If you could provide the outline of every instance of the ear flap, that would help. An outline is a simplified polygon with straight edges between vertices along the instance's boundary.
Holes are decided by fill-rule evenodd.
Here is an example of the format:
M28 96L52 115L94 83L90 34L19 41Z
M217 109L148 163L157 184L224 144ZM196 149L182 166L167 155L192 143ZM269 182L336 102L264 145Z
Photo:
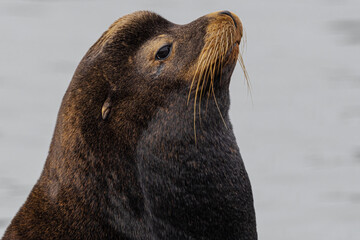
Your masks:
M103 105L102 108L101 113L102 111L102 116L103 120L107 119L108 115L109 116L111 109L111 100L110 96L108 96Z

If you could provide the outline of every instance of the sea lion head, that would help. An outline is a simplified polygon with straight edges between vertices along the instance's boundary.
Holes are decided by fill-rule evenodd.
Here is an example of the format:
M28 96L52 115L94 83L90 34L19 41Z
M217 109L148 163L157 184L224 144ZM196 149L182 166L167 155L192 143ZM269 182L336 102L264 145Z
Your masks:
M135 189L136 168L135 164L139 149L151 148L155 150L165 146L169 149L178 146L200 146L205 138L223 144L223 140L215 136L219 134L226 137L232 135L231 124L228 117L229 101L229 81L239 55L239 46L243 33L242 24L235 14L225 11L212 13L199 18L188 24L182 25L175 24L154 13L146 11L140 11L125 16L114 22L85 55L78 66L61 104L54 134L45 171L51 171L50 175L57 176L60 185L75 185L82 189L89 184L83 176L98 175L98 181L107 181L116 177L117 181L122 181L123 188L131 192ZM140 196L130 202L141 208ZM103 169L103 173L99 173L98 168Z
M112 142L118 142L124 140L120 145L135 145L139 135L158 109L170 104L169 95L185 96L178 104L186 104L192 107L191 111L194 120L189 122L190 126L195 130L193 134L196 138L196 111L201 119L201 106L205 106L205 102L216 102L216 115L226 115L229 106L228 93L230 78L239 55L239 46L243 33L242 24L236 15L227 11L216 12L204 16L188 24L182 25L174 24L154 13L145 11L140 11L125 16L116 21L89 50L79 65L64 99L66 107L64 116L74 129L74 124L79 124L78 130L83 129L86 135L93 135L96 139L101 136L101 142L113 135L108 133L119 132L110 129L121 129L122 137Z
M230 133L224 130L232 126L228 118L230 78L239 56L239 46L243 33L242 23L236 15L227 11L211 13L184 25L177 25L152 12L140 11L125 16L114 22L109 28L89 50L79 64L62 102L48 159L54 170L69 174L81 175L81 171L75 169L71 159L79 159L84 162L83 167L87 168L91 158L101 165L113 164L114 159L135 158L135 153L141 139L146 131L152 131L152 134L146 133L154 147L170 139L180 139L185 144L196 145L196 141L206 136L214 138L209 132L213 129L226 135ZM116 169L126 168L120 164ZM63 176L59 179L69 179Z

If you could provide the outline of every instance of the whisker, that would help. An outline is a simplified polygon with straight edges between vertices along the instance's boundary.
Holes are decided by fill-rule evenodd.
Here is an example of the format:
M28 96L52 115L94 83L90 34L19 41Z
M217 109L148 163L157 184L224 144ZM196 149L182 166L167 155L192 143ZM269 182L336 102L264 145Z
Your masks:
M215 81L220 81L216 83L222 85L223 71L224 66L228 64L228 62L238 61L242 69L249 93L251 94L251 86L242 55L246 44L246 35L244 30L242 38L239 45L241 45L241 49L236 49L236 52L231 50L235 48L237 30L232 23L224 23L220 28L209 31L206 35L207 40L201 52L201 56L198 61L195 73L191 83L187 101L189 103L193 89L195 93L193 107L193 119L195 143L197 143L197 130L196 126L197 124L197 114L200 125L200 129L202 129L202 112L203 112L202 108L203 96L207 95L205 114L207 112L210 96L212 95L218 112L225 127L228 128L227 124L220 108L218 100L215 94Z
M243 54L247 48L247 36L245 27L243 25L243 36L242 36L240 44L241 44L241 54Z
M205 54L202 54L201 58L198 63L197 68L194 74L191 85L189 91L187 102L187 105L190 99L192 88L194 84L195 79L196 79L199 67L203 64L201 64L202 62L203 57L204 59Z
M238 61L242 69L246 83L248 90L248 91L251 95L251 84L249 79L249 75L248 74L245 66L244 61L241 54L239 54L238 59Z
M211 48L207 58L206 58L202 64L202 68L199 75L198 83L196 91L196 95L197 97L198 90L201 82L202 82L201 86L202 85L200 93L199 102L199 116L200 128L202 127L201 113L201 102L203 89L204 83L205 82L207 78L206 77L208 70L209 69L205 67L208 66L208 62L212 63L211 62L211 58L214 54L212 53L217 51L212 48ZM196 104L194 104L194 114L196 114ZM197 98L195 98L195 101L197 101ZM196 120L196 117L195 118Z
M213 83L211 87L213 93L214 101L215 103L221 118L226 128L228 129L228 127L222 115L221 111L217 102L214 90Z
M206 73L204 77L205 81L202 86L201 91L200 97L201 96L203 95L203 90L204 84L206 88L207 85L209 72L209 68L206 68ZM216 58L214 56L215 54L211 54L211 56L207 59L208 61L203 65L205 66L209 66L215 61L212 59ZM214 48L212 49L214 53L216 53L219 49L219 44L216 44L216 48ZM209 61L209 64L206 64L208 63Z

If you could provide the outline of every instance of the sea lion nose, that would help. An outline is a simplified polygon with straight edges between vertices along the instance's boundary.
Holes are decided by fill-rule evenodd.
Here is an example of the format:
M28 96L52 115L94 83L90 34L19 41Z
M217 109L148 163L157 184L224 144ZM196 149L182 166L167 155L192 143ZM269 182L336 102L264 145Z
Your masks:
M223 11L218 14L226 15L230 16L232 19L235 25L236 28L237 26L237 25L236 21L233 16L230 12L226 10L227 11Z

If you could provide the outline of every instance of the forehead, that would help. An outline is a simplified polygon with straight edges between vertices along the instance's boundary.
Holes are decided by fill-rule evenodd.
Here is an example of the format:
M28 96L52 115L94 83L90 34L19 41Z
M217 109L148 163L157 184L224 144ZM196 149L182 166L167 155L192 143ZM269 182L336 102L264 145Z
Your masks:
M140 11L125 16L121 18L112 24L108 30L104 33L100 40L104 43L108 44L112 42L121 43L129 45L136 45L141 43L147 40L153 36L160 33L165 31L173 24L167 20L156 14L151 12L145 11Z
M101 37L95 45L102 47L106 44L116 43L125 44L130 47L132 46L139 45L152 38L162 34L171 34L174 36L183 37L188 36L190 39L197 31L201 31L207 24L207 19L203 17L185 25L180 25L174 24L155 13L147 11L139 11L124 16L113 23L109 28ZM193 34L189 32L195 30Z
M105 61L116 62L116 64L123 64L125 60L136 52L150 40L162 35L172 36L171 38L186 44L183 44L182 48L190 48L191 45L194 48L200 48L202 39L205 33L205 29L208 19L203 17L185 25L178 25L170 22L159 15L148 11L139 11L122 17L113 23L109 28L90 49L87 54L89 59L97 61Z

